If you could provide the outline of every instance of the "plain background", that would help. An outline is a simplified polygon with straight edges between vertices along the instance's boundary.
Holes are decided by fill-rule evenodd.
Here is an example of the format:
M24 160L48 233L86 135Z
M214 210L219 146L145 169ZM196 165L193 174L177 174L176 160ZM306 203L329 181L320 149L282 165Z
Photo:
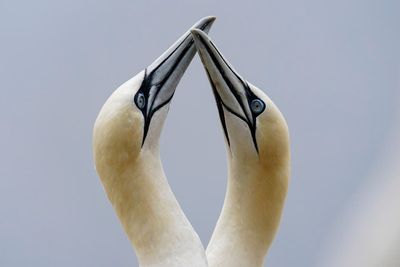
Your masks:
M266 266L317 266L333 228L340 224L342 211L349 206L381 155L394 123L395 109L399 102L400 22L400 1L357 1L353 0L317 1L160 1L17 1L0 0L0 77L1 85L0 108L0 266L10 267L21 266L138 266L133 251L104 193L93 166L91 147L92 126L99 110L114 89L151 63L198 19L207 15L216 15L217 19L210 34L219 48L242 75L269 95L285 115L290 129L292 152L292 180L281 226L266 261ZM226 174L225 148L216 108L208 82L197 55L177 88L162 136L162 158L169 181L184 210L206 246L223 202Z

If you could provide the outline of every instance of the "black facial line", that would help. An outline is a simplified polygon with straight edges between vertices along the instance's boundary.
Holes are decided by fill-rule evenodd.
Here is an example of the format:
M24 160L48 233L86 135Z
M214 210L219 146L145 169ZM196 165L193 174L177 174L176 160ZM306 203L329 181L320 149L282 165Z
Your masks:
M230 70L238 79L242 84L245 90L247 101L248 99L248 104L250 105L252 100L257 99L259 99L251 90L247 82L239 75L234 71L222 55L211 40L210 39L210 43L214 48L215 50L226 65ZM253 122L255 122L255 118L265 110L265 105L264 108L260 113L256 114L251 110L252 114L254 115L253 118Z
M256 137L257 124L256 121L257 117L265 110L265 106L264 104L264 109L260 112L256 114L253 112L250 106L252 101L255 99L259 99L251 90L247 82L245 81L243 81L244 86L247 97L246 98L248 102L249 107L252 114L252 128L248 123L251 133L251 134L256 151L259 153L258 145Z
M157 88L153 101L150 108L150 113L153 108L154 103L160 91L160 88L167 82L170 77L170 74L174 71L193 44L193 40L191 40L181 53L174 63L173 62L173 66L170 68L161 81L155 84L149 84L150 88L148 89L150 89L152 85L156 86ZM151 80L153 75L155 72L154 70L150 75L149 79ZM163 103L160 105L163 106L169 102L170 101L167 101ZM158 107L157 111L159 109ZM179 45L180 46L182 43Z
M226 124L224 111L223 108L224 103L223 102L215 87L214 83L213 83L210 75L207 69L205 69L207 75L211 85L213 91L217 106L219 115L223 129L229 148L230 146L230 141L228 132Z
M163 61L158 64L154 70L152 70L152 74L153 73L162 65L173 55L186 40L191 35L187 35L181 43L166 57Z
M221 98L221 103L225 109L236 116L243 121L247 123L248 123L247 119L245 118L241 115L236 112L228 106L222 101L222 100Z
M144 118L144 129L142 142L141 146L143 147L145 141L147 136L151 120L156 111L160 109L170 102L174 94L170 95L172 96L156 107L154 107L154 103L162 87L168 80L171 74L177 67L190 48L193 44L193 39L189 42L176 60L160 82L153 84L152 83L153 76L156 71L161 65L165 63L167 59L171 57L190 35L188 35L173 51L169 56L165 59L149 74L147 72L147 67L145 70L144 78L140 88L136 94L135 99L136 99L139 92L143 93L146 99L144 107L140 109ZM149 91L154 84L157 88L157 91L155 93L152 104L148 103ZM149 114L146 114L147 106L151 105L149 109Z
M243 104L240 98L240 97L237 92L234 88L233 84L230 81L218 60L213 53L208 45L204 44L204 46L209 54L220 73L222 77L227 85L230 91L234 96L236 100L239 104L243 112L247 119L247 123L249 123L251 119L245 111L244 102ZM238 77L235 72L234 72L229 68L235 75L237 77ZM239 81L243 82L241 78L239 78ZM218 52L218 50L217 50L214 45L215 50ZM201 39L203 43L204 43L203 39ZM222 60L224 58L219 54L221 56ZM226 65L229 67L227 64Z
M207 69L206 68L206 72L212 88L215 97L218 110L222 126L228 143L229 148L230 146L230 141L228 131L227 129L223 107L229 112L236 116L242 120L248 125L251 135L253 143L258 155L259 151L258 146L256 138L256 124L255 122L256 116L253 116L253 126L242 116L234 111L225 104L219 94L217 90ZM246 84L248 87L247 83Z
M256 114L250 109L252 115L252 119L248 118L247 113L243 112L245 114L246 118L237 113L230 108L223 102L216 89L211 77L207 71L211 85L212 85L214 93L216 96L217 104L220 115L221 121L224 120L223 125L224 131L229 141L227 128L223 111L224 110L220 111L222 104L226 110L244 121L248 125L252 138L253 144L258 154L259 152L258 145L256 137L256 117L263 112ZM209 47L205 44L203 38L199 38L203 43L203 44L219 72L230 90L236 99L243 111L244 111L244 103L242 103L240 98L232 84L227 77L222 67ZM255 95L250 89L248 83L241 78L229 65L212 42L210 40L210 43L218 54L222 59L226 65L231 71L239 80L242 84L245 90L246 94L247 104L250 105L251 101L255 99L258 99Z
M143 146L145 139L146 138L149 126L149 119L147 115L146 116L146 112L148 104L148 100L149 90L147 89L148 87L149 81L147 73L147 67L144 71L144 77L141 85L136 94L135 93L134 101L136 105L142 113L144 120L144 131L143 135L142 142L141 146ZM142 93L145 99L145 104L142 108L138 107L136 103L139 93Z
M211 81L211 83L216 100L219 113L222 125L228 142L229 147L230 146L230 142L228 132L226 125L224 112L222 107L224 107L227 111L236 116L247 124L251 133L252 140L256 150L258 154L259 153L257 140L256 139L256 118L254 115L253 120L253 126L242 116L234 111L225 104L219 95L213 83Z
M219 51L213 42L210 39L210 43L218 54L225 64L234 75L240 80L242 84L245 84L246 83L231 67Z
M152 110L152 114L156 113L156 112L167 104L171 101L174 95L174 93L173 93L170 98L169 98L164 102L162 103L158 106Z

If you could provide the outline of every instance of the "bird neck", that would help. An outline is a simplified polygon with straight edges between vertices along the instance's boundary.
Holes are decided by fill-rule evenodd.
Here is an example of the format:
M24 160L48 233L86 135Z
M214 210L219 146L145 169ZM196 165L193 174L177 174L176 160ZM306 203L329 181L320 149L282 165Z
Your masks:
M108 196L136 252L141 267L176 266L194 266L202 267L207 266L204 250L200 240L182 211L166 179L159 156L159 152L154 153L149 150L144 150L137 158L122 170L108 172L107 176L101 175L102 180Z
M222 211L211 239L206 252L210 267L239 266L255 267L263 265L264 258L272 242L278 228L287 191L289 174L288 163L281 165L282 168L272 168L264 166L257 159L245 161L241 159L230 158L228 162L228 176L227 191Z

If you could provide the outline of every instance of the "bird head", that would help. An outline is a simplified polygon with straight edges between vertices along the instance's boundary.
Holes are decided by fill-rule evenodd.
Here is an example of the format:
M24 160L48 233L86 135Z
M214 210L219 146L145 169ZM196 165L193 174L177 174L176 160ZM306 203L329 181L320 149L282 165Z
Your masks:
M267 164L276 164L283 163L289 158L289 142L287 125L283 116L276 105L272 101L264 92L248 82L237 73L224 57L207 35L203 31L193 28L192 33L199 54L209 79L215 98L220 117L221 122L231 159L246 160L256 159L256 162L261 162L264 167Z
M108 99L103 106L95 122L93 137L94 155L97 168L107 166L112 166L118 169L122 166L126 166L128 162L133 162L142 153L147 153L158 156L159 137L166 117L171 99L180 80L196 52L192 36L189 30L156 60L145 69L119 87ZM198 22L192 27L206 31L210 29L215 17L205 17Z

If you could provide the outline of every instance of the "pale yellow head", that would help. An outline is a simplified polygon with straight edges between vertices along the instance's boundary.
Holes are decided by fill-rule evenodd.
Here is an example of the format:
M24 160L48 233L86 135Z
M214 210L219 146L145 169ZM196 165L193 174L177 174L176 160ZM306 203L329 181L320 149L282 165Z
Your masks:
M216 101L230 156L232 159L249 160L255 160L260 166L268 166L276 168L283 162L288 162L289 152L289 140L287 124L279 109L265 93L241 77L226 60L210 39L203 31L193 29L192 31L198 51L211 84Z
M187 32L156 60L151 65L123 84L111 95L102 108L95 123L93 137L94 156L97 170L102 178L103 168L112 169L130 166L140 155L149 153L155 156L159 154L159 138L168 110L171 99L180 80L196 52L190 32ZM216 17L205 17L192 27L208 31Z
M106 170L112 169L116 170L125 168L134 163L142 150L142 142L144 133L144 117L141 111L135 104L135 96L143 81L144 75L143 71L119 87L109 98L103 106L95 122L93 138L94 150L94 155L96 164L96 168L99 173L100 177L103 177L102 173ZM157 136L161 130L163 121L162 117L165 117L167 106L155 116L161 117L160 124L152 123L153 128L148 135L156 142L148 142L143 144L151 144L143 147L144 149L149 148L154 151L153 147L157 145L158 141Z
M222 211L207 250L207 256L210 267L221 267L262 266L264 257L273 239L278 228L287 191L290 171L290 161L288 129L284 118L277 107L266 94L240 76L227 61L205 33L195 28L192 32L196 46L212 87L227 145L228 169L228 175L227 190Z
M96 120L93 135L93 149L96 168L108 197L114 208L137 254L140 265L144 267L183 266L205 267L207 265L202 244L180 207L169 186L163 170L159 154L159 138L169 109L169 105L179 81L197 51L189 30L160 57L145 69L119 87L109 98L103 106ZM208 31L216 18L207 16L192 27Z

